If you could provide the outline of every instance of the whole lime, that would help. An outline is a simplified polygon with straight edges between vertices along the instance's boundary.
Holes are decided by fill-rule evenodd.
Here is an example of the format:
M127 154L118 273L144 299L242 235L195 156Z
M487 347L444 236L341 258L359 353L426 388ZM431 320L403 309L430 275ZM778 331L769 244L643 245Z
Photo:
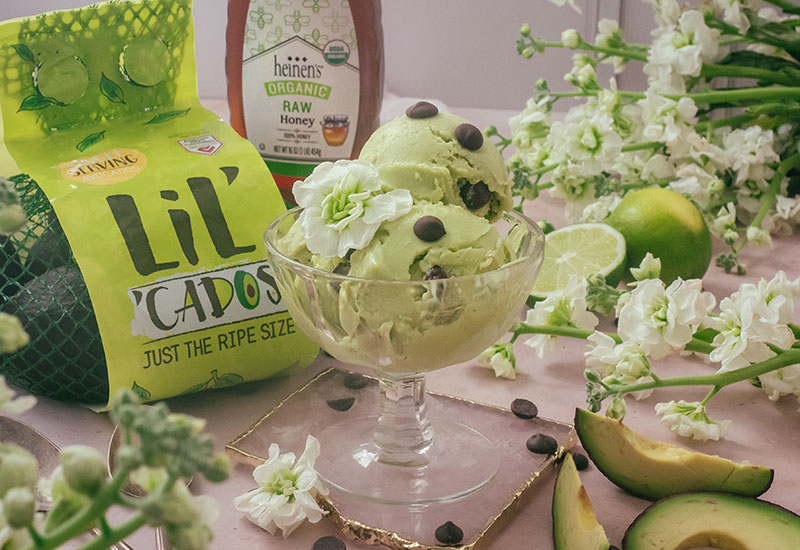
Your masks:
M638 266L648 252L661 260L661 278L667 285L679 277L685 279L702 278L711 262L712 248L710 232L701 214L691 201L675 191L659 188L647 188L628 193L605 221L624 235L626 243L627 269Z

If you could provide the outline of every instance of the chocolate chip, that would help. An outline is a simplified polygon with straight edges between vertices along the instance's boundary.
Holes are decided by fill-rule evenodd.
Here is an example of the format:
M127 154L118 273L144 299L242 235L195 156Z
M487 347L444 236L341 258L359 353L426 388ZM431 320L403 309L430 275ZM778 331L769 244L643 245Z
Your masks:
M407 108L406 114L409 118L416 119L423 119L432 117L438 114L438 109L434 104L424 101L420 101Z
M459 191L460 196L469 210L476 210L486 205L491 198L491 192L488 187L484 182L480 181L474 184L466 183L462 185Z
M474 125L467 123L461 123L455 129L455 136L460 145L466 149L473 151L480 149L484 141L482 132Z
M324 536L315 541L312 547L312 550L346 550L346 544L340 539L334 536Z
M463 539L463 530L452 522L448 521L436 528L435 535L436 539L440 542L447 545L454 545L460 543Z
M353 405L355 401L355 397L347 397L349 398L333 399L327 401L327 405L333 409L342 412L349 410Z
M333 268L332 273L340 275L348 275L350 268L350 262L340 262Z
M434 216L423 216L414 223L413 230L415 235L421 240L427 242L433 242L438 240L444 236L446 232L443 222L438 218Z
M424 280L430 280L443 279L448 278L449 275L447 273L441 266L435 265L426 272L424 276Z
M550 454L555 453L558 448L558 444L554 438L545 434L535 434L526 441L526 446L529 451L539 454Z
M513 400L511 404L511 410L514 415L524 419L531 419L536 417L538 413L538 408L534 403L526 399L519 398Z
M368 379L364 376L360 374L356 373L350 373L344 376L343 382L344 386L350 389L362 389L368 385Z
M577 452L571 452L577 470L586 470L589 466L589 460L587 456L581 453Z

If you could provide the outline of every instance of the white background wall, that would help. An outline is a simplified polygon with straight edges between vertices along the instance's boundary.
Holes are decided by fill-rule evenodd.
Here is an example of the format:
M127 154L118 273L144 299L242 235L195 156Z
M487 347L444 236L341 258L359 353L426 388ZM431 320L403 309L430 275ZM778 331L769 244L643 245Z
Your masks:
M569 27L576 28L586 37L593 38L597 20L602 17L619 19L629 40L648 41L652 23L651 8L641 0L576 0L583 10L583 16L566 7L558 8L545 0L382 0L386 64L386 90L399 95L437 98L451 106L517 109L523 106L538 78L546 78L553 89L566 89L561 77L571 68L571 52L564 50L548 51L546 55L527 61L516 54L515 44L520 26L526 22L530 24L534 35L558 42L562 30ZM223 0L194 0L199 92L204 98L224 98L226 93L224 61L227 2ZM55 9L66 9L87 5L91 0L0 0L0 19L31 15ZM634 63L620 78L620 86L629 89L643 88L643 80Z

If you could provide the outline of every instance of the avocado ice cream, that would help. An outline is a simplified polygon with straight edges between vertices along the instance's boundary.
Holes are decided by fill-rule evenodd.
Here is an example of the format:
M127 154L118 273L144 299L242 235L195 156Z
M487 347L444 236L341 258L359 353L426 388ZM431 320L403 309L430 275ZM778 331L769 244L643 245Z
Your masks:
M510 206L510 181L501 156L493 146L483 144L483 135L473 126L463 130L463 119L426 108L426 117L418 117L419 103L408 110L409 114L389 122L371 138L358 161L339 161L295 184L295 196L305 209L296 223L285 229L275 244L280 254L314 270L288 266L274 261L278 281L286 281L282 293L299 328L341 361L397 374L427 371L472 359L515 322L535 277L530 268L515 261L526 231L503 219L502 212ZM374 234L357 247L334 246L319 234L339 226L347 216L369 218L370 197L391 193L411 197L406 206L375 224ZM358 182L343 175L346 162L357 164L351 169L366 181ZM481 192L486 200L477 208L468 208ZM313 224L302 221L315 208ZM322 253L320 243L327 243L330 253ZM400 151L400 136L406 135Z
M405 115L394 119L377 129L365 144L358 158L375 165L384 183L393 188L404 188L410 191L415 200L458 205L477 215L493 220L502 212L512 208L511 188L512 184L501 153L485 139L481 131L461 117L440 111L430 103L420 102L408 108Z

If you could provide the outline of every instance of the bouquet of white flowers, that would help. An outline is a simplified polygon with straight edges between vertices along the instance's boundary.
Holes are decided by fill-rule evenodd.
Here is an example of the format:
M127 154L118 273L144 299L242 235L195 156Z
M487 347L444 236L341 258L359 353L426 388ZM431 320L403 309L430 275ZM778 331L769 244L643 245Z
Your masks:
M593 42L573 29L564 30L560 44L533 37L529 25L523 25L516 49L528 59L550 48L574 49L573 69L564 76L576 91L556 93L541 80L524 110L509 120L513 136L505 139L493 127L487 131L498 138L500 147L517 149L510 160L517 195L523 200L535 198L543 188L565 201L567 221L603 221L628 191L655 186L671 188L691 199L703 214L713 234L725 240L731 250L715 259L718 266L744 274L737 255L745 244L760 246L771 244L771 234L793 232L800 222L800 81L800 7L786 0L708 0L680 3L676 0L645 0L653 4L656 24L651 45L628 43L614 20L601 20ZM631 62L641 62L649 83L646 92L618 91L613 80L605 89L596 77L598 63L611 63L618 74ZM583 98L583 102L569 109L563 120L553 120L553 105L562 98Z

